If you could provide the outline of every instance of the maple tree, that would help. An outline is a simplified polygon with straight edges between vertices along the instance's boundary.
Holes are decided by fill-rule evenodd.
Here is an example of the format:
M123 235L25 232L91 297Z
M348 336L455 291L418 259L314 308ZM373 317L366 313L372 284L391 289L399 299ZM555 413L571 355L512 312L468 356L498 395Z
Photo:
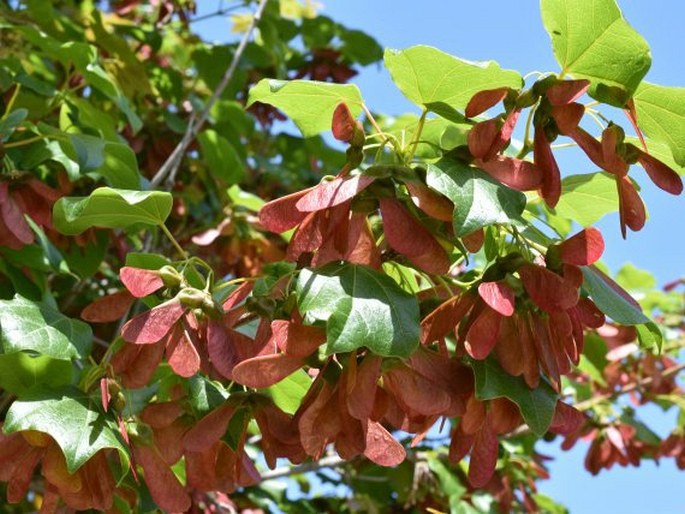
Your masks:
M453 512L566 511L536 488L550 474L535 442L560 436L565 450L582 438L591 442L584 465L593 475L613 466L638 466L642 460L672 458L685 469L685 404L677 380L684 337L682 280L657 291L649 274L626 266L612 279L600 261L606 244L594 222L616 211L622 236L643 229L648 216L639 192L640 170L665 193L680 195L685 167L684 90L644 82L651 60L648 45L623 18L614 0L541 0L542 17L561 71L526 75L489 63L472 63L427 46L382 50L371 36L338 23L295 0L220 3L213 16L232 14L239 41L219 46L202 41L194 1L0 2L0 153L3 159L0 181L0 475L5 511L210 512ZM351 80L359 68L382 60L399 90L417 106L419 114L394 117L374 113ZM682 410L677 425L663 441L640 420L639 408L647 403ZM577 147L592 172L571 176L556 163L558 144ZM348 486L348 497L307 494L321 479ZM269 486L273 479L289 476L301 488L295 496ZM288 119L303 137L281 129ZM639 302L626 289L642 293Z

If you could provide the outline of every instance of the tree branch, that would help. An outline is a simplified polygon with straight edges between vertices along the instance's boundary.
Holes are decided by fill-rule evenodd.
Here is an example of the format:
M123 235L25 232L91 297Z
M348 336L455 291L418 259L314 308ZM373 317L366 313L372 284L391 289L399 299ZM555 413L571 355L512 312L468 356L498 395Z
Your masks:
M320 459L316 461L309 462L295 466L286 466L265 472L261 474L262 482L265 481L295 475L302 474L307 472L316 471L323 468L330 468L347 463L348 462L337 455L332 455Z
M268 0L260 0L250 25L241 40L234 54L230 64L223 76L221 81L197 118L193 115L189 121L188 126L181 141L160 168L150 182L151 188L157 188L166 178L168 183L174 179L186 150L208 119L211 108L221 95L231 80L253 32L260 20Z

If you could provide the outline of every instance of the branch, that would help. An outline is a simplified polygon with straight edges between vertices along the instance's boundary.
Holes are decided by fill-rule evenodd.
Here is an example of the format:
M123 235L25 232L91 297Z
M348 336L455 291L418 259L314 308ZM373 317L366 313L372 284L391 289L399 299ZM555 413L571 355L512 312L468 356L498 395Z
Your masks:
M328 468L335 467L348 462L337 455L332 455L320 459L320 460L310 462L295 466L284 466L261 474L261 482L304 473L318 470L324 468Z
M202 15L197 16L189 19L189 23L194 23L215 17L224 16L228 14L245 6L244 1L239 3L231 6L220 8L213 12Z
M574 407L580 411L586 410L603 401L613 399L636 390L644 386L648 386L654 381L655 377L650 376L632 383L628 384L617 390L594 397L579 403ZM660 378L667 378L677 374L681 371L685 369L685 362L681 363L666 369L661 373Z
M150 182L151 188L157 188L166 178L168 183L173 181L186 150L208 119L211 108L221 95L231 80L251 36L261 17L268 0L260 0L259 4L248 29L241 40L233 56L232 60L223 77L202 111L197 118L193 115L189 121L186 131L181 141L157 172Z

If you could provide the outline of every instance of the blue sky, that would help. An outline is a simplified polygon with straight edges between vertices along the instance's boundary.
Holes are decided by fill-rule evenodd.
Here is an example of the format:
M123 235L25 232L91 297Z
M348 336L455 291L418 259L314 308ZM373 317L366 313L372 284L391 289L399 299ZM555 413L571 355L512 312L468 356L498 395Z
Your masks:
M323 13L351 28L361 29L373 36L385 47L402 48L418 44L431 45L456 56L471 60L496 60L501 66L522 72L558 70L547 35L540 20L538 2L533 0L424 0L411 2L404 0L330 0L324 3ZM540 446L543 453L554 455L556 459L551 465L552 479L542 484L542 491L567 505L573 514L612 512L624 514L667 514L685 511L685 499L679 486L685 478L670 461L663 461L658 467L648 462L638 469L613 469L594 478L582 468L586 446L580 444L573 452L561 453L552 445ZM685 275L685 198L668 195L656 188L638 171L635 176L640 183L650 216L646 226L640 233L629 232L626 242L621 239L617 215L610 215L598 224L608 242L604 262L615 272L625 261L654 272L660 284ZM685 68L683 62L682 24L685 19L685 3L681 0L660 0L656 2L625 0L620 4L628 21L644 36L651 46L653 63L646 80L664 85L685 86ZM354 79L372 110L392 114L417 111L393 85L386 71L380 66L370 66ZM225 20L216 20L196 30L208 30L202 35L207 39L226 40L229 26ZM673 412L665 416L653 408L644 420L659 433L672 424ZM573 173L588 173L596 170L585 158L571 163ZM622 124L621 115L616 111L615 118Z

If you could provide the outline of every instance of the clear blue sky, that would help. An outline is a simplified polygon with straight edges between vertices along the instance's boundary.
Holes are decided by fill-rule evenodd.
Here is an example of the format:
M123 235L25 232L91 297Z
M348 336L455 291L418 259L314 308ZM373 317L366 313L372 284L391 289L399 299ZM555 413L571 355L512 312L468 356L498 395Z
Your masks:
M540 20L538 2L534 0L419 0L325 0L323 12L344 25L366 31L386 47L403 48L418 44L431 45L454 55L471 60L496 60L504 67L522 71L558 71L547 35ZM554 449L554 445L540 445L541 452L556 456L551 466L552 479L542 483L542 491L567 505L573 514L608 513L633 514L668 514L685 512L685 497L681 488L685 478L670 461L663 461L659 467L647 462L641 468L613 469L594 478L583 469L585 446L579 444L574 452L562 453ZM621 240L617 215L609 215L599 225L608 244L604 260L614 272L627 261L655 273L660 284L685 275L685 198L672 196L657 189L640 173L636 173L650 216L646 227L639 233L629 233L627 241ZM627 19L651 45L653 61L647 80L664 85L685 86L682 29L685 18L685 0L660 0L654 3L643 0L618 0ZM383 67L370 66L354 79L372 110L393 114L418 111L397 91ZM216 20L201 28L206 39L227 40L228 26L224 20ZM644 420L658 432L669 425L655 409ZM573 172L588 173L596 170L587 160L578 159ZM206 2L208 9L216 3Z

